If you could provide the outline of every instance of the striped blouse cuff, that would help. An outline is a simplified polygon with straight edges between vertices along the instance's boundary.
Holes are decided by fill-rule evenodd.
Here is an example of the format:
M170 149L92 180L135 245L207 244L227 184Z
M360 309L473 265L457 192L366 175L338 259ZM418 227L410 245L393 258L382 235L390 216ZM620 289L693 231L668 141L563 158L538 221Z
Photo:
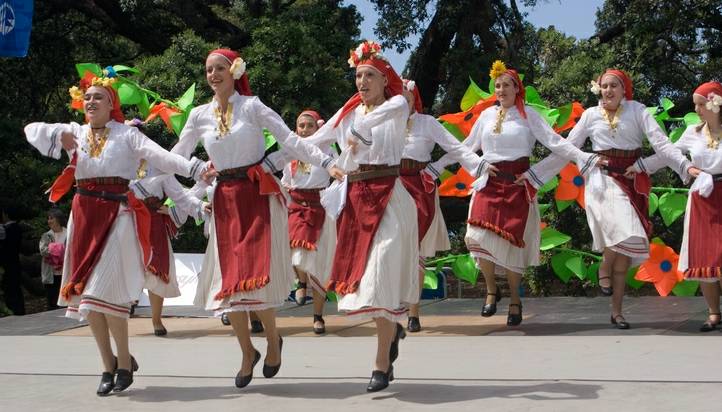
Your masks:
M354 137L355 137L364 144L368 146L370 146L372 143L370 139L365 139L359 131L352 125L351 128L351 132Z
M580 169L580 173L582 176L586 176L594 165L596 165L600 157L599 155L595 154L593 154L585 161L583 165Z

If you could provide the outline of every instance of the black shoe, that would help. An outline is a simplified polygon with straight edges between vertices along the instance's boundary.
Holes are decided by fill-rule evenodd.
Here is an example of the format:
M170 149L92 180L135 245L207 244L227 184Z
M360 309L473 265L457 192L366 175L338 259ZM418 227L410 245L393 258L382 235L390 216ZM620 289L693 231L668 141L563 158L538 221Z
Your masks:
M134 303L133 305L132 303L129 314L130 317L134 317L136 306L137 308L137 303Z
M613 325L618 329L627 330L625 329L630 329L630 325L621 314L620 315L616 315L616 316L612 315L610 320Z
M131 368L133 372L137 372L139 369L139 365L134 357L131 354ZM118 361L117 356L114 356L115 363L113 373L117 372L118 368Z
M419 317L411 316L409 316L408 320L407 331L412 333L419 332L421 329L420 321Z
M718 325L722 324L721 314L719 313L709 313L709 316L707 320L701 325L700 330L702 332L709 332L715 330L716 330ZM715 322L710 319L712 316L716 316L718 320Z
M102 372L101 380L96 393L99 396L108 396L112 391L115 384L114 381L114 374L110 372Z
M275 376L278 372L280 369L281 365L281 361L280 359L278 365L274 366L270 366L265 363L265 361L264 360L263 370L263 374L265 378L271 378ZM279 356L282 352L283 340L279 335Z
M313 330L315 334L320 335L326 333L325 324L325 322L322 316L323 315L318 315L314 314L313 316L313 320L314 324ZM316 327L314 323L319 322L323 325L320 327Z
M165 327L163 326L159 327L161 328L155 329L154 327L154 335L159 337L168 335L167 334L167 331Z
M399 352L399 341L405 338L406 334L403 327L400 323L396 323L396 333L394 339L391 344L390 349L389 355L390 363L392 363L398 358Z
M255 354L252 364L251 374L242 377L240 370L235 378L235 386L239 388L243 388L247 386L251 381L253 377L253 369L259 361L261 357L260 352L254 349Z
M264 329L262 322L259 320L251 320L251 333L258 334L256 333L261 333L265 330Z
M304 290L304 296L301 298L297 298L297 294L298 293L294 293L294 299L296 302L297 306L302 306L306 304L308 298L307 293L307 283L303 282L299 282L296 291L297 292L300 290Z
M115 384L113 388L113 392L120 392L128 388L133 382L133 372L125 369L117 369L117 376Z
M513 307L514 306L518 307L520 313L516 314L512 314L511 312L508 313L507 322L507 326L517 326L521 324L523 319L522 312L522 305L521 303L517 304L513 303L509 303L509 308Z
M230 326L231 324L230 320L229 320L227 312L224 312L221 316L221 320L222 324L226 326Z
M598 279L600 281L603 279L610 279L610 285L609 287L605 287L601 285L601 282L599 282L600 289L602 294L605 296L612 296L613 294L613 289L611 285L611 280L610 276L603 276Z
M369 392L376 392L384 389L389 386L389 374L379 370L373 370L371 378L366 389L368 393Z
M497 313L497 304L501 299L500 295L498 295L498 288L496 293L487 293L487 296L492 295L490 296L495 296L495 300L494 303L489 304L485 304L482 309L481 314L482 317L490 317Z

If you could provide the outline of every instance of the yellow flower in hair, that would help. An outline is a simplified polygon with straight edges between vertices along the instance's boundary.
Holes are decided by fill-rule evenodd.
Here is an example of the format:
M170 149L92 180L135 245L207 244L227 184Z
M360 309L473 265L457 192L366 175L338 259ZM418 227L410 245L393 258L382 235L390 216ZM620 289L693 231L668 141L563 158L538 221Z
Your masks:
M84 95L83 91L76 86L72 86L72 87L68 89L68 91L72 99L73 100L82 101L84 96Z
M491 79L496 79L507 71L507 68L504 63L500 60L497 60L493 62L489 75L490 74Z
M117 79L113 78L100 77L96 77L92 79L91 85L94 86L98 86L109 87L113 85Z

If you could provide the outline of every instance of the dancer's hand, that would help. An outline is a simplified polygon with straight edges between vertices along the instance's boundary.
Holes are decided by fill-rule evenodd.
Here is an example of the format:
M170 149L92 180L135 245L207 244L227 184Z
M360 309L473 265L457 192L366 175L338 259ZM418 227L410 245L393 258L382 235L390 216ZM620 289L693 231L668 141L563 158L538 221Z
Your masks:
M212 213L212 204L208 202L202 202L202 208L203 212L209 215L213 214Z
M696 178L696 176L697 178L702 171L702 170L696 167L692 166L688 168L687 173L691 176Z
M157 213L162 214L169 215L169 210L168 206L162 205L157 211Z
M493 177L497 176L497 172L500 170L495 166L493 165L489 165L488 168L488 174Z
M335 166L332 166L329 171L329 174L335 179L339 181L343 181L345 176L345 172L341 169Z
M218 176L218 172L211 163L209 165L205 172L203 172L200 176L201 180L206 183L206 184L211 185L216 177Z
M602 156L599 156L595 165L600 168L604 166L608 166L609 162L607 158Z
M61 143L64 150L69 151L77 148L78 144L77 146L76 136L69 132L62 132L61 137Z
M519 185L523 186L527 180L527 176L524 174L519 174L521 175L517 175L517 177L515 181L513 182L517 185Z
M352 154L356 154L357 150L358 142L355 138L351 137L350 136L347 140L347 145L350 147Z
M625 177L629 179L634 179L636 175L637 171L635 165L630 165L626 170L624 174Z

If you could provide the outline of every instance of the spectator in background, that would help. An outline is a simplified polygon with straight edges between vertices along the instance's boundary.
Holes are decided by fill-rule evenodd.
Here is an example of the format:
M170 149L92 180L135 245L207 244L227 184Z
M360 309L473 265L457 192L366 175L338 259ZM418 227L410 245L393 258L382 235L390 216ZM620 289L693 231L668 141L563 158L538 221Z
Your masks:
M63 212L57 208L53 208L48 211L48 225L50 230L42 234L39 244L40 253L42 257L41 266L41 279L46 291L47 301L47 310L51 310L58 309L57 301L59 296L65 250L66 238L66 224L67 220Z

